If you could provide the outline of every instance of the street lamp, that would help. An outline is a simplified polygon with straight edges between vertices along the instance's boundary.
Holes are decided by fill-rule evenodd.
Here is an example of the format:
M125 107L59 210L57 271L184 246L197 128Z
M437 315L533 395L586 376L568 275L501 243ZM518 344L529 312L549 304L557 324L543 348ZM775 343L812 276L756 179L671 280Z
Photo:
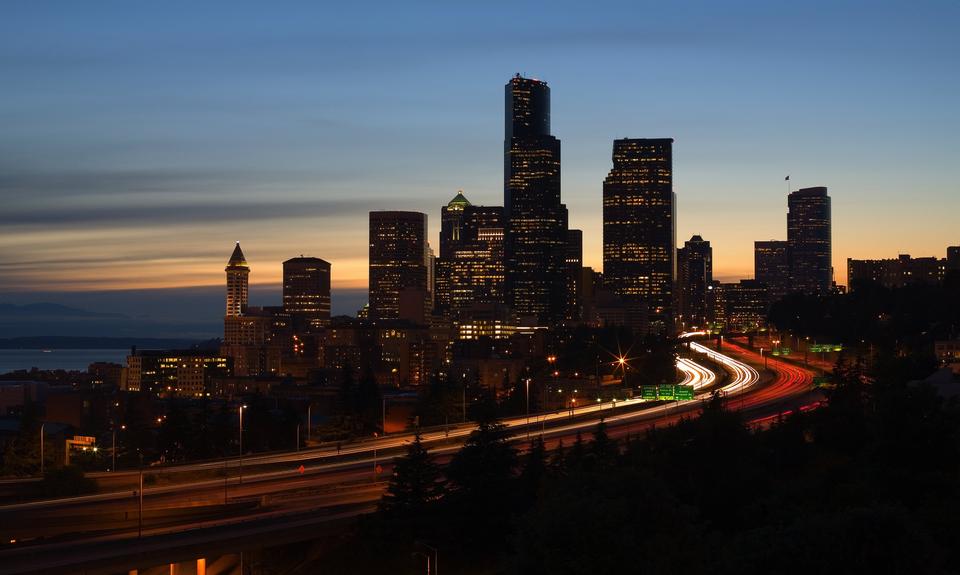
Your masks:
M243 455L242 444L243 416L243 410L248 406L244 405L240 405L238 410L239 414L239 484L242 484L242 480L243 464L242 459Z
M40 432L40 471L41 477L44 473L44 432L45 422L41 423Z
M529 420L530 414L529 397L529 393L530 379L529 377L525 379L526 410L526 437L529 441Z

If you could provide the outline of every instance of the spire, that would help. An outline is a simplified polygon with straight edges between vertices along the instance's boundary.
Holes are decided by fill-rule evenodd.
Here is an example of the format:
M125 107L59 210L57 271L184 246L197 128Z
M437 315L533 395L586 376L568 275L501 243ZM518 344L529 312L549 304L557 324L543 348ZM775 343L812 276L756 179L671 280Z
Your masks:
M236 244L236 245L228 262L228 267L248 267L245 257L241 249L239 241Z
M471 204L463 194L462 190L458 190L457 194L447 205L448 208L452 208L463 209L466 207L471 206Z

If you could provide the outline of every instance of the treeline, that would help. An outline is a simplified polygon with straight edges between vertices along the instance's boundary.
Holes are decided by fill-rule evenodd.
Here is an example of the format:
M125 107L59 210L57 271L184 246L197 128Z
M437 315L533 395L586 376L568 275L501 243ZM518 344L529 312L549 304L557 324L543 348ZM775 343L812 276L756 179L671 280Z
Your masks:
M906 384L927 369L905 358L879 361L868 374L861 364L840 360L827 406L810 412L787 414L766 430L753 430L716 397L697 418L622 441L612 439L602 422L589 437L549 451L537 438L529 444L511 442L492 409L481 416L480 425L462 450L443 466L417 440L396 464L388 492L376 513L312 566L326 573L423 573L425 557L437 550L442 572L463 574L706 573L944 573L960 571L958 512L960 508L960 412L956 401L944 401L928 386Z
M854 346L867 343L884 350L921 350L931 348L932 341L960 337L960 273L949 274L942 285L917 284L895 289L888 289L875 283L867 282L853 286L849 294L820 297L793 294L774 304L769 315L770 322L782 331L827 338L832 342Z

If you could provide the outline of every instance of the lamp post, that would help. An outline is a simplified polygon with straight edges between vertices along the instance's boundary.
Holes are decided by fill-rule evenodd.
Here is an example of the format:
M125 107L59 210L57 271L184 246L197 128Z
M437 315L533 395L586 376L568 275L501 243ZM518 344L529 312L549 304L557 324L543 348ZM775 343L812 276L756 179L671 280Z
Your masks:
M116 473L116 429L112 429L112 446L111 450L112 460L112 465L111 469Z
M433 558L432 564L433 566L433 575L439 575L439 558L438 549L432 546L421 541L417 542L418 543L427 549L432 552ZM428 574L430 573L429 568L430 563L430 559L428 555Z
M529 419L530 415L529 394L530 379L529 377L525 379L526 410L526 438L529 442Z
M312 404L308 404L307 417L307 444L309 445L311 438L312 416L311 418L312 412Z
M44 434L45 422L42 422L40 429L40 471L41 477L44 473Z
M373 454L374 452L373 469L373 478L375 482L377 478L377 445L376 441L378 437L378 433L374 432L374 447Z
M142 537L143 515L143 456L142 452L139 452L139 479L138 502L138 538Z
M242 444L243 418L243 411L246 407L246 405L241 405L238 410L239 414L239 480L239 484L242 484L243 463L242 459L243 455Z

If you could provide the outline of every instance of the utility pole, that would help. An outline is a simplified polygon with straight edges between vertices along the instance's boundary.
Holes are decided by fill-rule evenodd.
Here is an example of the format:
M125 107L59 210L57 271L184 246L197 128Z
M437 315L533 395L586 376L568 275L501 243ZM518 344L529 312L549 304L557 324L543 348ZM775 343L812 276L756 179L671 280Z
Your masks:
M139 469L138 512L138 538L142 538L143 514L143 455L141 451L139 455L140 464Z
M243 470L242 463L243 465L242 458L243 457L242 442L243 418L242 416L245 405L241 405L239 408L239 483L242 484L242 476Z
M42 422L40 429L40 472L41 476L44 475L44 434L45 422Z

